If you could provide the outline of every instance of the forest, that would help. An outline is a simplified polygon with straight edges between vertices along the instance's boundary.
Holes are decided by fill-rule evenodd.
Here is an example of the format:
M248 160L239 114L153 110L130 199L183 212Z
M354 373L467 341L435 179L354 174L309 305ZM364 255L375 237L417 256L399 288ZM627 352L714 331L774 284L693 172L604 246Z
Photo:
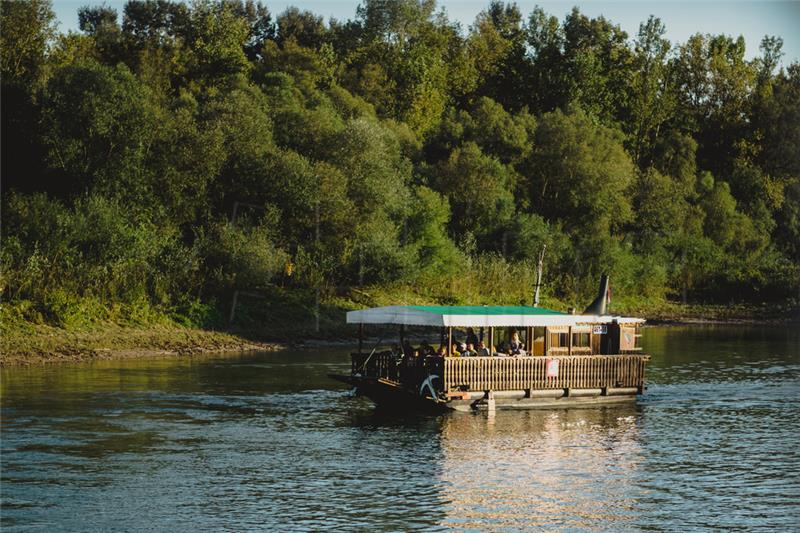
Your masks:
M2 87L2 320L79 328L110 321L144 324L163 320L200 328L258 328L266 322L302 329L353 306L400 303L531 304L538 258L543 250L543 303L562 310L590 302L602 272L610 274L617 308L657 306L662 302L705 304L800 301L800 63L784 61L780 36L764 36L758 54L747 55L743 37L697 33L681 44L669 42L661 20L650 16L633 36L605 17L589 18L575 7L562 21L538 8L524 14L515 4L493 1L464 29L431 0L363 0L350 20L330 20L294 7L277 14L253 0L178 1L128 0L121 13L107 6L83 7L76 13L81 31L60 33L48 0L2 1L0 42ZM234 294L240 303L235 317L229 314Z

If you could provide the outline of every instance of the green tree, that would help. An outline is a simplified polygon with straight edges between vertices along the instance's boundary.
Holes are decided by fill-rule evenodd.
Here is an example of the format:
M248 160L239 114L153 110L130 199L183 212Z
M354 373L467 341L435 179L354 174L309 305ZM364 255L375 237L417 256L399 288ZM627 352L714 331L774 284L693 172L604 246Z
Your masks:
M415 251L416 263L420 273L439 275L452 273L463 260L454 244L447 234L447 226L450 220L451 213L448 201L444 196L424 186L415 188L407 223L408 239L408 247Z
M59 187L75 192L97 188L114 195L133 199L140 205L147 203L146 197L154 192L144 175L144 163L154 139L153 133L157 128L155 111L149 103L146 91L127 68L121 65L115 68L103 66L93 62L84 62L59 69L50 80L42 98L44 128L43 139L50 164L59 171L60 179L65 182Z
M629 135L632 157L641 166L652 164L653 146L658 142L662 127L667 120L674 114L675 93L670 74L667 67L667 58L671 46L669 41L663 37L667 31L660 19L651 16L646 23L641 23L635 45L634 70L631 80L631 95L629 103L630 120L624 122Z
M436 169L436 189L447 197L452 208L451 230L455 236L471 235L475 237L483 249L494 249L497 245L492 237L510 218L514 211L513 184L508 168L496 159L484 154L474 142L467 142L462 147L455 149L447 160L439 164Z
M566 230L574 235L580 233L596 235L604 235L620 230L632 218L631 203L628 190L634 179L634 167L622 144L621 132L597 125L583 112L576 110L569 113L557 111L543 115L539 121L535 136L534 148L522 171L525 178L523 189L532 209L550 221L562 222Z

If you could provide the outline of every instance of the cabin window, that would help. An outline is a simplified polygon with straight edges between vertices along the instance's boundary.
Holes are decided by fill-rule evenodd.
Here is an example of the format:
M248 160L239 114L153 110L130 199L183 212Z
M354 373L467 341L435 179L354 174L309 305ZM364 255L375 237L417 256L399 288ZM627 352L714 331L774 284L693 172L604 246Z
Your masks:
M573 333L573 347L590 347L590 335L587 331L587 333Z
M550 333L550 345L552 348L563 347L567 347L569 342L569 338L568 333Z

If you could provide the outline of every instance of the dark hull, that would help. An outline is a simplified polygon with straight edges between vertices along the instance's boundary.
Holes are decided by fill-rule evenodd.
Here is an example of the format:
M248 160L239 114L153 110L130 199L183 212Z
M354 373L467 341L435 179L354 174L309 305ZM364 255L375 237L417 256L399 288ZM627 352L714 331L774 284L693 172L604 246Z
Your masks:
M357 394L367 397L381 407L388 410L405 411L422 411L426 412L437 411L444 411L448 409L447 403L430 397L417 395L411 390L404 387L398 383L389 380L347 375L329 374L332 379L351 385L356 388Z
M438 412L450 410L467 411L490 409L489 403L482 397L463 399L455 398L445 401L417 395L413 390L404 387L400 384L389 380L358 376L329 374L329 377L350 385L356 388L358 394L367 397L381 407L392 411L413 411ZM504 395L501 391L494 400L494 409L543 409L592 407L603 405L635 402L637 395L633 393L602 395L600 390L571 391L571 395L562 389L552 391L540 391L525 397Z

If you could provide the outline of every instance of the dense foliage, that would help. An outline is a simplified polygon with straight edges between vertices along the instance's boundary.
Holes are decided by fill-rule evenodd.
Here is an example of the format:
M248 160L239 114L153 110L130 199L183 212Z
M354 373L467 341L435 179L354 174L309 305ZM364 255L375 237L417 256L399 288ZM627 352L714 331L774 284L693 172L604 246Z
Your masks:
M537 8L526 17L515 5L492 2L466 31L437 9L434 0L364 0L352 20L324 22L318 15L292 8L276 16L252 0L195 1L129 0L121 14L105 6L79 9L79 33L58 34L47 0L2 1L2 295L25 319L67 325L114 313L134 315L159 311L197 324L217 320L235 290L281 290L301 300L317 293L331 299L361 286L391 285L420 288L430 298L448 302L529 301L535 261L545 244L545 293L568 303L587 299L603 270L628 294L697 301L786 298L800 289L800 64L781 67L781 38L765 37L758 58L746 60L743 38L698 34L678 46L666 41L663 23L651 17L633 39L606 18L589 18L575 8L562 22Z

